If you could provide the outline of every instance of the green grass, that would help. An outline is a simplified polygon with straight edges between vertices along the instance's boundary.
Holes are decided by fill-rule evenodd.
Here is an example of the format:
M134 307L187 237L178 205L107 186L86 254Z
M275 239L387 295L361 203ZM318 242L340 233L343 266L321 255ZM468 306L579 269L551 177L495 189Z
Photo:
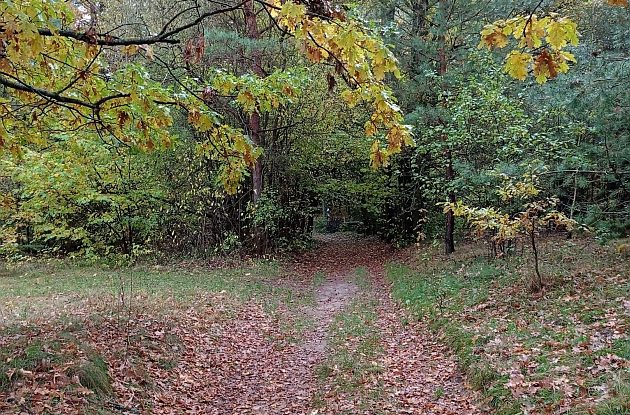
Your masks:
M72 304L80 308L81 300L94 304L128 306L132 298L144 298L146 303L157 305L164 299L177 302L187 302L208 294L226 295L240 302L256 298L265 298L266 307L271 311L283 302L291 307L314 301L307 294L298 294L293 290L275 282L283 274L276 263L260 262L244 268L210 270L197 268L176 270L164 267L137 266L133 268L113 269L107 267L77 266L67 261L48 263L44 262L22 264L0 272L0 315L10 316L5 322L24 320L48 314L63 317L64 307L59 305Z
M445 392L443 388L439 387L435 390L434 395L434 399L439 399L445 395Z
M471 386L481 391L485 399L497 414L521 414L521 403L512 397L506 374L522 363L526 381L544 385L565 373L570 387L573 375L585 381L592 396L601 397L602 386L620 373L611 366L601 375L593 376L589 368L597 365L600 359L612 354L627 360L630 353L630 338L611 339L608 324L616 321L622 328L628 321L623 312L623 300L630 289L628 278L630 271L628 262L621 262L611 249L585 240L570 240L551 239L540 242L542 269L546 287L542 294L534 295L526 288L532 265L528 257L511 256L506 259L490 261L478 255L484 251L475 245L467 246L448 258L423 254L414 267L393 263L387 267L387 276L393 284L393 295L402 304L407 306L415 317L424 321L452 348ZM523 399L540 410L560 407L567 399L559 389L540 387L536 393ZM621 393L599 404L597 411L606 414L619 413ZM589 349L592 337L605 345L593 350ZM577 396L575 403L577 408L582 404Z
M357 402L356 410L367 410L380 398L383 392L382 388L365 388L370 384L367 380L372 376L381 372L382 368L374 363L382 350L380 333L376 325L377 318L375 301L361 295L336 316L329 330L329 352L324 362L316 368L316 373L323 388L329 388L337 394ZM320 408L326 403L317 393L312 404Z
M210 292L219 292L224 291L247 296L254 292L264 291L268 288L265 283L279 275L279 268L275 264L262 262L250 268L213 270L172 270L164 268L143 267L116 269L104 267L78 267L68 263L51 265L46 263L26 264L0 273L0 299L16 297L42 297L67 294L103 292L118 294L122 289L127 290L133 289L146 294L160 294L169 293L185 296L200 290Z
M368 291L370 287L370 282L368 270L362 267L358 267L354 272L353 277L354 282L361 290Z
M108 365L102 358L93 352L91 352L87 360L81 362L70 368L68 372L70 376L77 376L82 386L86 387L94 392L99 396L107 396L113 393L111 382L108 372Z
M595 415L630 415L630 370L626 370L614 379L609 382L612 397L609 399L597 405L594 411Z
M313 286L316 288L322 286L326 279L326 276L324 272L318 271L313 277Z

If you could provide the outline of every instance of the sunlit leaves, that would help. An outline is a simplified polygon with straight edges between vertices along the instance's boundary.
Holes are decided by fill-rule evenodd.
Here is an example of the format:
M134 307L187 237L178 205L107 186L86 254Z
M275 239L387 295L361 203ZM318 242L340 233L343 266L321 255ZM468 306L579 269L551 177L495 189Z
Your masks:
M193 94L174 90L153 79L140 58L154 59L154 52L150 46L133 44L106 52L112 57L116 56L122 63L111 65L111 59L104 59L101 47L87 40L96 36L94 27L79 27L80 33L87 39L79 40L60 35L60 29L74 30L82 23L71 2L35 0L29 2L1 2L0 9L0 77L24 88L6 88L7 94L0 102L0 149L21 157L24 147L33 146L32 151L42 147L52 152L58 143L73 140L100 143L112 148L131 148L148 151L171 146L174 139L171 129L176 111L184 112L191 126L205 139L206 147L202 154L227 164L222 168L221 180L230 192L235 191L235 183L240 182L258 154L240 130L221 125L220 117ZM276 76L268 80L274 93L265 94L265 88L247 88L249 80L237 79L229 91L238 94L235 100L248 110L264 110L276 107L294 95L294 88L287 78ZM182 85L191 85L187 79L179 79Z
M514 181L511 177L503 175L503 184L497 191L503 202L518 200L524 202L522 211L512 215L502 212L500 207L475 207L467 205L460 200L455 203L442 203L444 212L452 211L455 216L462 217L472 226L477 237L489 237L493 242L501 244L514 239L520 235L528 235L532 232L537 232L537 226L560 225L569 230L575 226L575 222L556 210L557 199L551 198L532 200L540 195L540 190L535 186L532 176L525 175L521 180Z
M556 20L551 20L547 26L547 35L546 39L552 49L559 50L565 47L569 44L574 45L578 45L577 28L576 23L567 19L560 19Z
M132 56L136 54L137 53L139 49L138 45L128 45L123 48L123 53L128 56Z
M18 160L4 160L2 173L8 175L16 185L15 196L20 201L12 206L0 206L0 214L8 214L7 221L2 223L8 227L3 230L3 243L12 243L5 236L4 231L16 228L15 224L29 223L36 237L41 240L54 242L58 240L71 241L84 246L95 247L101 236L110 241L119 239L126 224L120 217L132 215L151 205L159 194L159 190L150 178L137 179L138 175L132 174L137 167L132 161L129 150L112 151L96 141L76 138L69 139L46 151L38 152L26 149L22 158Z
M512 180L509 176L503 174L501 176L503 180L503 185L497 189L497 193L504 202L515 200L523 200L534 197L539 195L540 191L536 186L534 182L535 177L528 175L524 175L522 179L517 181Z
M509 41L506 34L502 28L496 25L486 25L481 32L481 41L480 46L485 46L489 48L502 48L508 45ZM510 27L504 30L509 34L511 31Z
M338 19L326 20L308 15L305 6L288 1L275 0L271 3L275 6L272 13L280 24L295 36L299 48L303 50L307 58L315 63L328 62L336 66L337 73L345 79L350 88L342 93L342 97L351 107L364 103L373 106L373 113L365 128L365 136L382 138L388 143L384 148L377 139L373 142L371 156L371 166L376 167L384 166L391 155L400 152L402 145L413 145L411 127L403 124L403 117L390 90L384 82L387 75L401 76L396 59L380 38L371 34L356 21Z
M221 162L217 176L218 183L223 186L227 193L235 194L242 180L248 173L248 168L252 166L261 153L261 149L254 147L249 138L245 136L238 130L226 125L222 125L207 132L206 139L197 146L197 154L204 156L210 159L222 161Z
M530 65L533 60L531 54L525 53L518 51L512 51L506 58L505 68L505 72L514 78L521 80L523 80L527 77L528 71Z
M278 70L263 78L250 74L238 76L225 72L218 72L212 80L211 87L223 96L233 96L237 104L246 112L250 114L254 112L265 113L278 108L282 105L292 104L298 96L302 94L308 84L309 78L303 71Z
M578 44L578 35L576 22L564 17L558 17L555 13L541 18L535 15L525 16L519 16L506 20L500 20L485 26L481 32L480 48L505 48L510 42L510 38L516 41L519 49L512 50L506 57L504 71L517 80L525 80L531 71L538 83L543 83L561 73L566 73L569 69L569 62L575 62L575 57L563 49L569 46L574 46Z
M13 145L34 144L45 145L56 140L55 135L46 132L67 130L78 136L108 141L115 140L148 148L155 146L154 139L148 138L151 131L167 131L164 127L170 124L168 114L156 104L156 100L167 100L167 91L160 85L152 81L145 70L136 65L128 65L110 73L106 63L100 59L101 51L97 45L58 35L60 29L72 29L77 23L71 3L42 1L29 2L4 2L1 7L3 19L10 29L0 32L0 44L4 45L5 56L0 58L0 77L32 89L47 91L48 95L8 89L8 97L19 110L4 114L5 127L10 131L14 143L4 143L4 149ZM120 52L128 54L136 53L138 47L131 46ZM85 37L89 37L92 29L86 29ZM43 31L49 30L53 35L39 34Z

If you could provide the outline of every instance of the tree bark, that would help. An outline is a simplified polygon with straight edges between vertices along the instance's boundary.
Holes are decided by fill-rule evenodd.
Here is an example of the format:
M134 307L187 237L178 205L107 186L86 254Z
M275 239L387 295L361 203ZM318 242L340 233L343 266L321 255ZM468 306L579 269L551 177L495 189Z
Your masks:
M261 38L261 33L258 26L257 17L254 0L248 0L243 5L243 10L247 37L255 42ZM256 161L252 170L252 195L251 200L255 205L260 198L264 189L263 161L260 156ZM255 111L249 116L248 123L248 130L250 138L255 146L260 147L265 145L264 135L262 129L262 120L259 111ZM258 255L264 255L268 248L268 238L264 226L253 226L251 230L252 244L253 252ZM263 53L255 45L249 57L251 61L250 69L253 74L261 78L267 77L263 67Z
M428 0L414 0L411 6L412 17L413 21L412 32L412 36L416 38L421 38L427 35L426 23L427 21L427 15L429 7ZM420 72L421 64L423 57L419 47L412 51L412 65L415 74Z
M450 254L455 251L454 240L455 217L454 216L454 211L450 210L446 213L446 221L444 242L445 246L445 253ZM447 184L450 184L453 180L455 176L452 161L452 156L449 148L446 152L446 175L445 175ZM449 203L456 203L456 197L453 191L448 191L448 199Z
M538 252L535 239L535 218L531 218L530 240L532 248L534 260L535 276L535 280L533 285L533 289L537 292L541 290L543 286L542 277L540 273L539 267L539 263Z
M243 6L243 10L246 28L246 33L249 38L255 40L260 39L260 32L258 27L256 15L254 7L254 0L249 0ZM252 173L252 200L255 204L263 192L263 168L261 158L257 158ZM248 127L250 138L256 146L263 146L264 140L261 129L261 117L259 113L255 111L250 116L248 122ZM254 74L262 78L266 76L262 67L262 52L255 48L251 55L252 65L251 69Z
M412 5L413 23L413 31L415 36L420 37L427 35L426 25L428 8L429 8L428 0L415 0Z
M445 253L450 254L455 251L454 240L454 235L455 219L453 210L448 210L446 214L445 234L444 239ZM438 75L442 77L446 74L447 70L446 41L446 23L444 20L440 36L440 48L438 54L439 64ZM454 179L455 175L452 160L452 153L448 143L448 137L445 133L442 138L445 143L446 149L444 153L446 165L445 178L448 187ZM456 203L455 193L449 190L448 195L448 201L451 203ZM447 6L445 0L440 0L440 7L445 11ZM442 104L445 109L448 104L444 97Z

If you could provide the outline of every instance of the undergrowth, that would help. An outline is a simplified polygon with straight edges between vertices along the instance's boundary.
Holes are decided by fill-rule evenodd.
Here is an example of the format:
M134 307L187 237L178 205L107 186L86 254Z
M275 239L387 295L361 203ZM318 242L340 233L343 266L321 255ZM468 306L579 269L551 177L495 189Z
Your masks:
M417 264L405 265L398 263L388 264L387 275L393 286L393 296L409 309L412 315L428 324L455 353L470 385L481 392L484 400L496 414L507 415L539 411L611 414L627 414L629 410L628 354L628 317L624 310L629 287L628 263L620 262L613 249L599 246L588 241L562 241L554 239L543 242L543 268L546 278L546 288L542 294L536 295L528 291L526 281L531 270L527 260L517 254L505 260L489 260L476 254L481 251L475 244L461 248L459 253L449 258L426 255Z

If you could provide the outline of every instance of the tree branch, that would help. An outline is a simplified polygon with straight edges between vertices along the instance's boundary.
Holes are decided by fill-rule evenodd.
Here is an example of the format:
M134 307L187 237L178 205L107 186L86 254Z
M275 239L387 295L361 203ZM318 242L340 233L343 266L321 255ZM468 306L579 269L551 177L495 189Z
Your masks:
M97 105L78 99L61 95L61 94L25 84L21 82L13 81L0 74L0 85L3 85L8 88L31 93L62 103L73 104L95 109L97 108Z
M105 34L99 34L87 32L80 32L69 30L60 30L54 32L47 28L41 28L37 30L41 36L60 36L74 39L82 42L104 46L118 46L141 45L147 45L159 43L174 44L180 43L180 39L174 39L171 37L177 34L197 25L206 19L213 16L233 11L241 8L245 1L243 1L236 5L203 13L191 22L175 28L169 31L166 30L172 22L172 20L165 25L158 35L145 37L133 38L120 38Z

